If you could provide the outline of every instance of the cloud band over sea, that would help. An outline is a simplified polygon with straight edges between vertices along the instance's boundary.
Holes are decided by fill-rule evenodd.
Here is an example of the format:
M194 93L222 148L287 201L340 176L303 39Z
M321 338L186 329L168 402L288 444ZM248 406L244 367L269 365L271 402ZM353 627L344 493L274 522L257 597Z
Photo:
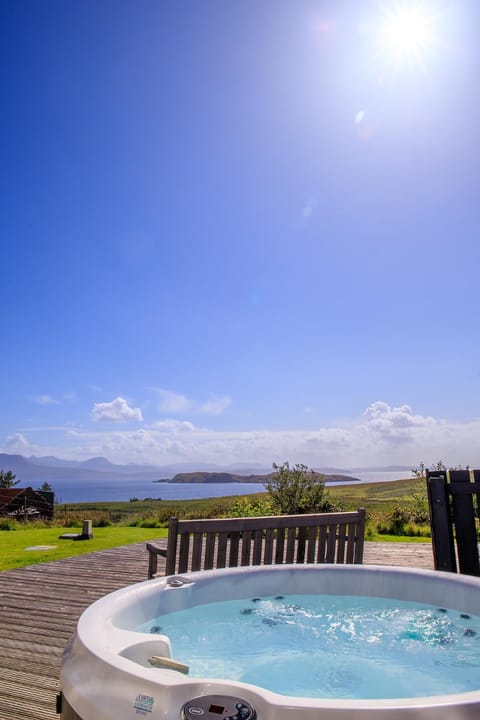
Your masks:
M372 402L358 419L316 429L268 430L221 430L202 427L187 419L168 417L153 423L145 423L140 408L130 408L125 400L118 398L107 408L96 404L97 415L106 414L111 423L103 429L100 416L89 427L21 428L4 439L2 451L27 455L50 455L79 460L101 455L116 463L140 462L160 465L181 462L226 464L247 463L270 466L272 462L301 462L313 466L338 466L345 467L399 464L417 465L421 459L427 464L441 459L449 465L467 464L471 466L480 464L480 420L461 423L415 414L409 405L394 407L383 401ZM125 421L137 421L138 427L125 429L113 427L114 422L123 413Z

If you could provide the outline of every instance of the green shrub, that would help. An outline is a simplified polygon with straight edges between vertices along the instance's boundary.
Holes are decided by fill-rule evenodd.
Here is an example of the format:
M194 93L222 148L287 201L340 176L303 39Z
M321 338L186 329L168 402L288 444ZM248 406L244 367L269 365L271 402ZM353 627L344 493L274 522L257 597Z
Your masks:
M103 527L107 527L111 526L112 523L110 521L107 517L99 517L101 518L97 518L92 521L92 526L95 527L101 528Z
M412 498L403 505L395 505L386 513L376 519L377 531L380 534L402 536L425 537L429 537L431 533L429 522L428 501L419 493L413 493Z
M274 514L272 508L271 504L268 498L260 498L253 501L246 496L245 496L234 499L236 500L230 505L227 511L228 517L238 518L239 517L257 517L268 516Z
M408 508L410 515L412 521L417 524L429 524L430 520L429 508L426 488L426 484L425 487L414 492L412 492L408 501Z
M157 519L159 518L152 517L150 518L145 518L138 522L138 526L144 528L158 528L162 526L162 523Z
M124 518L125 518L125 514L120 512L110 512L110 519L111 523L116 524L121 524Z
M379 534L402 536L406 534L405 529L408 524L412 523L412 519L411 514L407 506L400 507L399 505L394 505L391 510L384 515L383 519L380 520L377 525L377 530Z
M78 527L82 525L82 521L77 518L73 517L69 517L59 521L60 526L67 528L69 528Z
M266 481L265 485L270 503L274 514L286 515L336 511L340 509L338 500L328 494L325 489L325 476L301 464L296 464L291 468L287 461L281 465L273 464L274 475Z
M405 525L403 529L403 535L413 537L431 537L431 531L430 526L417 524L413 522L410 522Z
M378 531L377 522L379 521L374 521L367 519L365 527L365 540L373 540L373 539Z
M14 520L10 518L2 517L4 518L0 518L0 531L13 531L17 529L17 522Z

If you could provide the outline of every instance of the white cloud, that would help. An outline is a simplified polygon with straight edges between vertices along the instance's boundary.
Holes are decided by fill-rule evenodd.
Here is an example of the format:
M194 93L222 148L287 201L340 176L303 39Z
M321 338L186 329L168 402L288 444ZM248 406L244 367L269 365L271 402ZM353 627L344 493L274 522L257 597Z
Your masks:
M65 402L71 402L76 400L77 396L74 391L70 391L62 394L60 399L56 398L51 395L46 393L30 396L29 397L30 401L43 406L55 405L59 405Z
M59 431L62 432L74 429L78 426L72 422L68 422L62 425L31 425L19 428L19 432L34 432L43 433Z
M192 432L196 430L195 426L191 422L172 419L167 419L165 420L156 422L150 427L161 432Z
M122 422L132 420L143 421L143 417L140 408L133 408L129 406L127 400L121 397L117 397L113 401L105 403L95 403L91 413L92 420L102 422Z
M27 438L20 432L15 432L7 437L5 445L6 451L10 453L15 453L24 454L29 452L31 446Z
M39 394L41 395L32 396L31 399L34 402L41 405L55 405L60 404L59 401L48 394Z
M175 414L186 413L192 409L193 405L192 401L182 394L159 388L155 388L154 390L157 396L159 397L158 410L163 413L171 413Z
M220 415L232 404L232 399L228 396L218 396L212 395L211 398L201 403L195 401L182 394L169 390L158 388L152 388L159 399L158 406L159 412L167 414L188 414L213 416Z
M212 398L201 405L197 408L196 413L200 415L208 415L212 416L221 415L232 403L232 399L227 396L217 397L213 396Z
M300 429L280 430L261 429L244 431L215 430L196 426L187 420L167 418L134 430L107 430L97 425L95 429L46 427L42 442L32 446L21 432L14 433L8 438L5 451L80 459L102 455L114 462L124 463L136 461L161 465L182 462L225 465L233 463L253 463L270 467L272 462L302 462L313 467L332 466L347 468L398 464L415 467L422 459L427 465L441 458L448 466L463 465L480 466L480 420L460 423L418 414L408 405L391 406L382 400L370 404L361 416L352 421L337 421L334 426L305 430ZM97 403L94 409L97 420L115 421L132 419L141 420L140 408L130 408L126 400L118 398L111 403Z
M391 407L386 402L378 401L373 403L366 409L364 413L368 426L382 437L386 439L397 441L406 441L414 439L414 431L434 426L437 422L431 417L427 417L418 415L414 415L410 406L406 405L398 407Z

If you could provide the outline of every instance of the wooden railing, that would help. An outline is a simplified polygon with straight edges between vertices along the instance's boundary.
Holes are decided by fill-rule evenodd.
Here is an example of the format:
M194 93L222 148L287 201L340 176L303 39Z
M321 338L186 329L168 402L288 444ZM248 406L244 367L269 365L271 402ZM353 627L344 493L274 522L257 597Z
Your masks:
M158 556L166 558L165 574L168 575L206 569L267 564L300 563L362 563L365 526L365 509L354 512L326 513L248 518L190 520L170 519L167 548L153 542L146 543L149 554L148 578L154 577L158 570Z
M480 470L427 471L426 477L432 535L432 541L435 569L457 573L457 560L459 573L480 576L480 566L478 546L478 510L480 506Z

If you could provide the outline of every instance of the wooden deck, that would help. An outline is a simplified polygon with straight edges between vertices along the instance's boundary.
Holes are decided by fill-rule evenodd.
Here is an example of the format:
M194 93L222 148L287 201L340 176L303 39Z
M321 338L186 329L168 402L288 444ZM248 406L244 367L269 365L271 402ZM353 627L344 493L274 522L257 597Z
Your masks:
M50 720L56 718L55 700L59 687L58 679L63 649L73 631L83 610L103 595L133 583L146 580L149 557L144 542L62 560L0 573L0 720ZM433 569L431 544L389 543L365 542L364 563L428 568Z

